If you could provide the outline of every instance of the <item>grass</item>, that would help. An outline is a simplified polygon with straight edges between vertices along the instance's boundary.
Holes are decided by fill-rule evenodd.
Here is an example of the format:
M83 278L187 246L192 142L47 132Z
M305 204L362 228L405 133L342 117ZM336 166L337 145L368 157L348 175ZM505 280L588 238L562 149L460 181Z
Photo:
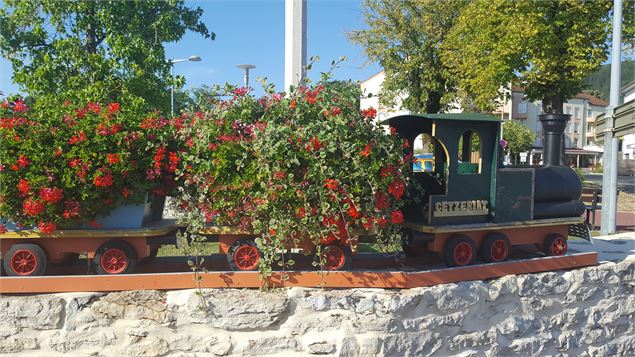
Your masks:
M159 250L157 256L161 257L168 256L185 256L184 251L180 249L173 245L163 245ZM209 242L203 244L203 250L201 255L205 256L219 253L219 242ZM359 252L382 252L378 245L369 243L360 243Z

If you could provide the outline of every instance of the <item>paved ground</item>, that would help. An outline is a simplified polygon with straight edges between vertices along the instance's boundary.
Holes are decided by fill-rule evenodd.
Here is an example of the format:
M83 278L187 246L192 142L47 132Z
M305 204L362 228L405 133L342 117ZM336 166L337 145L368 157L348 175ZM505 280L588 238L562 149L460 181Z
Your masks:
M618 176L617 180L618 190L624 192L635 193L635 178L632 176ZM585 179L599 185L602 185L603 174L590 173L585 175Z
M608 236L595 237L589 242L585 240L569 240L569 253L595 252L599 252L598 261L616 261L625 259L628 255L635 255L635 232L630 232Z

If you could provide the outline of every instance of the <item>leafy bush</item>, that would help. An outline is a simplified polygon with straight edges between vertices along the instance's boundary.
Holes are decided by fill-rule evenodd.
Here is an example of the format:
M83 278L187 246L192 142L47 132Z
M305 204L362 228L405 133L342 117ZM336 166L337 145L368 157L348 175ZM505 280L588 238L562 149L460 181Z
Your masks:
M245 88L226 88L227 99L214 101L209 112L198 115L176 135L188 145L188 153L184 155L183 185L177 199L194 236L205 224L238 225L259 235L257 243L262 255L260 269L263 273L269 272L272 263L282 250L309 240L318 250L325 244L346 244L355 246L358 233L365 231L376 231L378 239L388 245L399 242L398 224L404 222L401 210L409 178L405 175L406 169L412 162L410 157L404 157L404 143L394 135L388 135L373 120L376 113L373 109L360 112L356 103L357 97L346 88L327 85L328 76L324 76L321 82L315 85L307 83L291 90L289 94L277 93L265 83L266 95L257 99Z
M3 101L0 111L0 130L2 145L0 152L0 173L2 185L0 189L0 217L13 221L20 227L37 226L42 232L51 233L58 227L75 227L94 220L96 216L107 213L115 207L123 204L143 202L149 191L161 196L174 187L174 172L179 162L179 158L172 141L168 146L167 134L171 129L170 121L152 115L144 117L139 104L122 105L114 102L104 105L92 102L79 106L69 102L30 108L19 98Z

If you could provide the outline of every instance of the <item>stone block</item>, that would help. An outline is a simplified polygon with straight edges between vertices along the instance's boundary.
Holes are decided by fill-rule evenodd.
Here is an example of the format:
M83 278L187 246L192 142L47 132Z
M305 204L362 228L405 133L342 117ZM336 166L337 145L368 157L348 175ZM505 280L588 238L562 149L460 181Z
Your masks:
M232 342L230 337L226 335L218 335L220 336L215 336L209 339L206 344L206 349L214 355L217 356L225 356L229 354L232 348Z
M325 354L329 354L333 353L336 349L336 345L334 343L323 341L319 341L321 342L313 342L309 344L308 343L307 349L310 354L316 354L320 355Z
M33 350L39 348L39 344L36 338L32 337L11 337L0 339L0 354L9 353L14 353L21 352L25 350Z
M286 295L279 292L263 292L255 290L239 290L230 289L226 290L216 290L204 292L202 297L192 293L187 303L187 309L195 323L205 323L217 328L228 330L258 330L267 328L279 321L284 317L289 305L289 300Z
M169 352L169 343L160 337L148 337L144 338L131 336L120 352L125 356L136 357L153 357L165 355Z
M383 353L387 356L403 356L407 355L426 356L430 356L439 350L443 344L443 338L439 333L425 332L419 333L404 333L392 334L384 337L383 342Z
M92 304L90 311L92 315L95 319L105 321L108 323L114 320L126 319L131 320L144 320L148 323L153 324L161 324L173 322L176 318L173 311L173 308L166 304L165 299L165 293L151 290L141 290L139 291L127 291L111 293L104 296Z
M561 274L553 272L548 272L546 273L522 275L517 277L519 293L519 295L524 297L531 296L543 296L556 295L564 293L569 289L570 281L564 279Z
M488 288L487 301L495 301L501 298L512 295L516 295L518 290L518 286L517 277L514 275L508 275L495 280L488 284Z
M485 298L488 293L488 288L483 282L474 282L462 282L455 284L449 284L437 286L430 288L431 297L436 303L437 308L442 311L464 309L476 304L485 299Z
M300 352L302 349L299 343L296 339L287 337L265 337L263 338L247 340L247 345L243 348L242 354L255 356L273 354L280 354L289 355L295 352Z
M359 346L355 337L347 337L343 339L342 344L339 355L341 357L357 357L359 354Z
M34 296L26 298L21 296L0 296L0 324L17 327L24 327L35 330L48 330L61 328L63 326L65 309L65 300L54 295L48 296Z

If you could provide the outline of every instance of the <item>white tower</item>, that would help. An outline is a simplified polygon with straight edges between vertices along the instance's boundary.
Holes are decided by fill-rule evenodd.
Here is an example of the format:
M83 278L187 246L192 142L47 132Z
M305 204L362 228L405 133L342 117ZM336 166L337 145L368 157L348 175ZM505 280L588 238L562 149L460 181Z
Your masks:
M305 68L307 60L307 49L306 45L307 33L307 4L306 0L285 0L285 92L289 90L290 86L298 84L305 75Z

